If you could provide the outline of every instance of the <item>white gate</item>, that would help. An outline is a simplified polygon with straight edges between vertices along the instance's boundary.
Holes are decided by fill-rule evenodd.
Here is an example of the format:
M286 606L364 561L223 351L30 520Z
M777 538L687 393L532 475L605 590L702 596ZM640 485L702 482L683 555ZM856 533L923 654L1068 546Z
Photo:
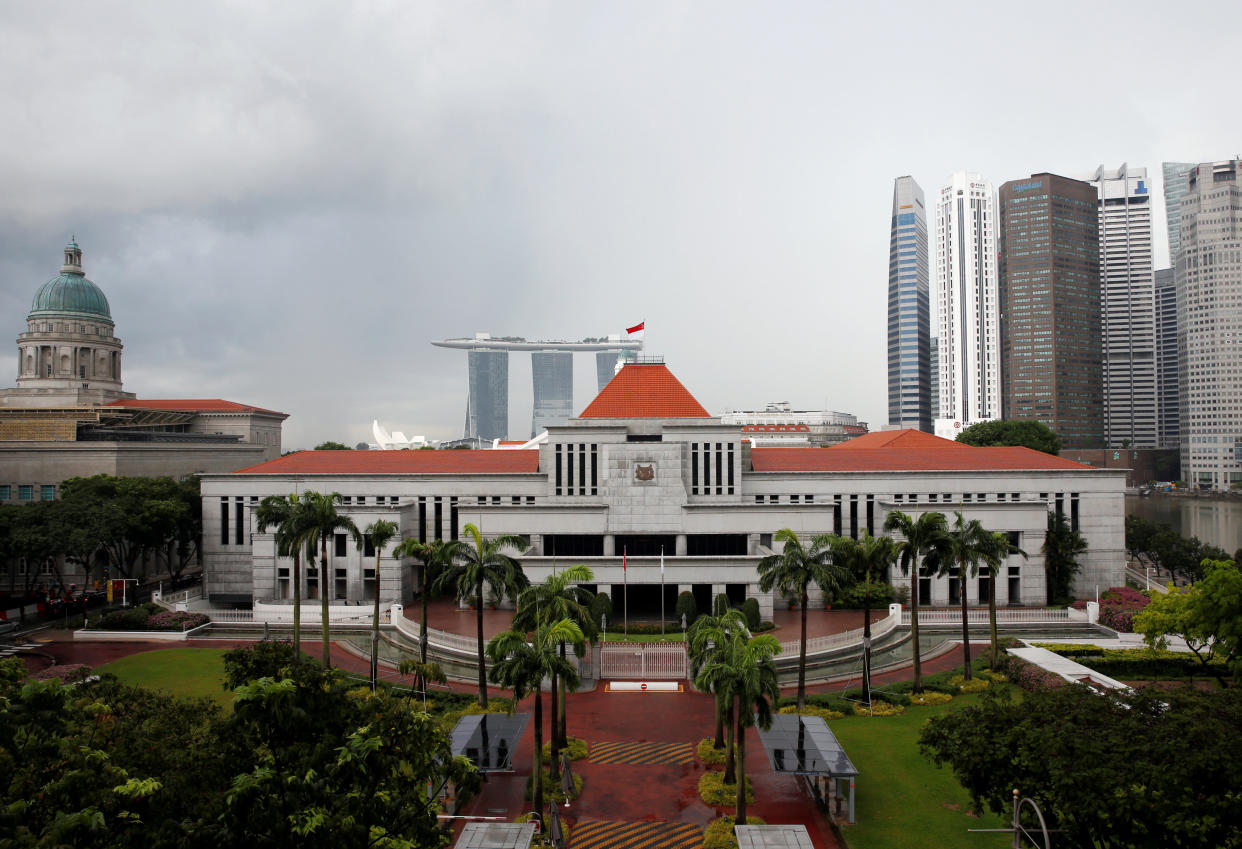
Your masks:
M630 679L637 680L686 679L688 666L685 645L681 643L606 643L601 646L600 657L600 679Z

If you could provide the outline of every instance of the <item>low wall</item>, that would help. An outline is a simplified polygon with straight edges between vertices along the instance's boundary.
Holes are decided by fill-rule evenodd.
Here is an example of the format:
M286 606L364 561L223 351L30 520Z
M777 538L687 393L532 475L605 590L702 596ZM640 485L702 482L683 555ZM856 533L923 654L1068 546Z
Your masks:
M374 614L374 607L373 603L350 605L329 605L328 614L330 623L370 624ZM255 601L252 612L252 622L268 622L293 623L293 605ZM301 605L300 616L302 624L321 622L321 606L318 600L304 601ZM381 623L386 618L388 605L381 601L380 611Z
M211 623L209 622L189 630L183 631L118 631L94 629L79 629L74 631L74 639L79 640L160 641L182 641L198 637L210 627Z

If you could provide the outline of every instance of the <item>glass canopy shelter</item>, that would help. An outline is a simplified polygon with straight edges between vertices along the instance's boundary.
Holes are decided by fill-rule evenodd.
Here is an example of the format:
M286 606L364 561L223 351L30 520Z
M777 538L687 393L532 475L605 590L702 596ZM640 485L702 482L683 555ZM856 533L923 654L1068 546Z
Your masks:
M822 717L787 714L775 714L770 730L757 730L775 772L827 779L830 790L834 791L848 782L848 822L854 822L854 779L859 773Z

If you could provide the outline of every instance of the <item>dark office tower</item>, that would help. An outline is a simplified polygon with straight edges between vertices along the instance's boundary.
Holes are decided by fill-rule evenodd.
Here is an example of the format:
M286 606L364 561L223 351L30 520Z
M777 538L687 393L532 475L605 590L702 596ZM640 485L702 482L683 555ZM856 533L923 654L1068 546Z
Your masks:
M928 236L923 192L913 178L905 176L895 179L891 222L888 300L888 389L890 426L932 432L929 287Z
M507 438L508 418L508 351L469 350L468 354L469 392L464 437L488 440Z
M1155 270L1155 311L1158 430L1158 448L1177 448L1179 441L1179 407L1177 329L1177 304L1174 268Z
M1001 321L1001 368L1004 378L1002 408L1005 419L1036 419L1055 429L1066 448L1103 447L1104 429L1097 190L1091 184L1046 173L1003 184L1000 190L999 288Z
M569 352L534 352L532 357L533 395L534 401L532 419L531 438L537 436L551 426L565 426L573 413L573 354Z
M597 380L599 392L610 382L615 375L617 362L620 356L620 352L614 351L601 351L596 353Z

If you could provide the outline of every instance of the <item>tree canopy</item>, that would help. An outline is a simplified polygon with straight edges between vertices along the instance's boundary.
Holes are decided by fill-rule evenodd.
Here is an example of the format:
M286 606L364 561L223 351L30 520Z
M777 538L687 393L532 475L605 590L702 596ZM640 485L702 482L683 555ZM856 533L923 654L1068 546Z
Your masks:
M343 443L336 441L328 440L316 445L314 450L350 450L348 446Z
M1129 514L1125 520L1126 550L1135 560L1164 570L1174 577L1186 580L1194 580L1202 576L1204 560L1225 560L1228 555L1223 550L1201 541L1195 537L1182 537L1171 526Z
M1236 757L1237 741L1242 738L1242 701L1233 690L1201 691L1188 688L1171 691L1146 690L1101 694L1079 684L1027 693L1019 703L1002 694L988 694L980 702L931 719L920 735L923 754L952 770L976 803L998 813L1009 813L1014 788L1038 802L1050 827L1065 830L1054 837L1054 845L1125 849L1168 847L1242 847L1242 806L1238 805L1237 788L1242 785L1242 761Z
M996 420L977 423L968 427L956 436L956 441L978 447L1001 446L1022 446L1053 455L1059 454L1062 446L1060 437L1048 426L1036 420Z
M1242 570L1236 562L1207 560L1204 564L1204 577L1198 581L1185 587L1170 585L1167 593L1151 592L1151 602L1135 616L1133 628L1142 634L1150 647L1165 648L1167 635L1180 636L1203 664L1215 673L1223 686L1227 681L1210 665L1213 660L1223 660L1235 678L1242 674Z

